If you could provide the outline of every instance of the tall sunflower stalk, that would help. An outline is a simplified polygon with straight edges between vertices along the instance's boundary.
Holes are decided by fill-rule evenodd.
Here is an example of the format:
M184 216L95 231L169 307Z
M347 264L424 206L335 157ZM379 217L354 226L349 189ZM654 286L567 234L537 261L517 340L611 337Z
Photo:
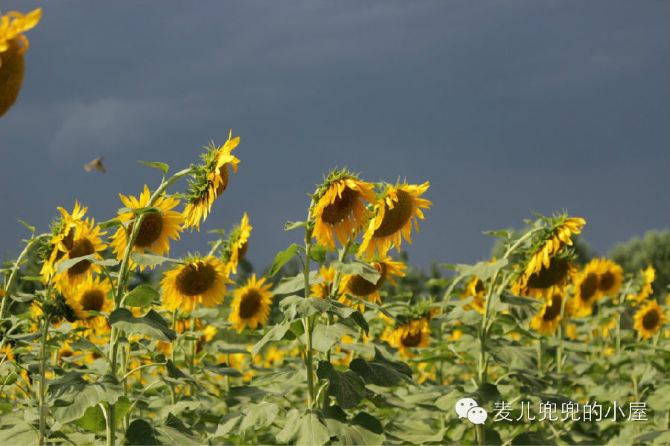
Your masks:
M136 216L132 229L128 237L118 275L118 280L114 297L114 311L123 307L123 298L129 277L130 261L130 257L133 245L141 229L143 220L148 212L143 212ZM118 354L119 340L121 333L112 325L110 338L109 351L109 359L112 376L117 377L118 373ZM191 172L191 168L187 168L177 173L168 179L163 178L159 186L150 197L147 207L152 207L167 188L181 178L187 175ZM115 404L109 402L107 412L106 423L107 445L112 446L116 445L116 427Z
M307 377L308 395L308 408L313 409L315 402L315 393L314 370L313 360L314 358L312 339L315 319L310 316L303 316L302 322L305 333L305 350L304 359ZM313 227L313 223L310 219L311 211L314 205L313 199L310 204L308 215L308 220L305 226L304 245L305 255L303 265L304 289L304 299L310 299L310 259L309 255L312 245Z

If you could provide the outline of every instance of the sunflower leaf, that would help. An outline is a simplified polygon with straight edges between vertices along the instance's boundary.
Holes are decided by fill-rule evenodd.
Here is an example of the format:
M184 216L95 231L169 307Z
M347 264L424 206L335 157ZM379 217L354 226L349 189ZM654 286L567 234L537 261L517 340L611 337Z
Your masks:
M164 263L164 262L181 263L179 260L147 253L131 252L131 259L136 263L140 265L152 267Z
M129 310L124 308L119 308L110 313L109 320L111 325L116 325L128 334L139 334L166 341L171 341L176 339L176 333L170 329L164 318L154 310L150 310L144 317L135 318Z
M367 281L372 283L376 283L380 277L380 273L373 267L365 263L356 261L348 263L343 263L337 260L330 263L334 269L342 274L351 275L358 275Z
M277 274L285 264L289 262L296 254L298 251L298 245L294 243L284 250L279 252L275 257L273 263L267 273L267 277L271 277Z
M301 227L305 227L308 223L304 221L294 221L296 222L291 221L287 221L285 224L284 229L286 231L290 231Z
M268 342L274 341L278 341L284 338L284 337L290 328L290 324L286 321L285 321L280 324L273 326L263 337L260 341L255 344L252 350L252 354L257 355Z
M169 170L169 165L165 163L161 162L147 161L138 161L139 163L148 167L158 169L162 171L163 175L166 175Z
M93 262L96 258L96 254L91 254L82 256L70 259L66 259L59 262L57 268L57 273L62 273L68 270L79 263L84 261Z
M328 395L334 397L340 407L347 409L355 407L362 401L365 394L365 384L360 376L350 370L343 372L338 371L328 361L319 361L317 369L317 374L320 379L328 380Z
M129 291L124 298L124 303L129 306L134 307L145 307L150 305L154 300L158 300L160 295L153 287L147 284L141 284Z

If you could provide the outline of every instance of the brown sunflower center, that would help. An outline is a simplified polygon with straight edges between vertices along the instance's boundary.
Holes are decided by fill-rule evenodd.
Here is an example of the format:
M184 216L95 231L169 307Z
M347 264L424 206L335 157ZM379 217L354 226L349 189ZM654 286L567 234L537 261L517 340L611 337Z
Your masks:
M405 335L401 337L401 344L405 347L415 347L419 345L422 339L422 333L419 331L414 333L413 332L409 332Z
M608 271L600 275L599 282L599 289L603 291L605 291L610 290L613 286L615 282L615 277L613 273L609 271Z
M221 195L226 189L228 185L229 180L228 167L229 166L225 165L221 167L220 171L220 175L222 180L221 182L217 187L215 192L217 197Z
M75 229L71 228L62 240L63 245L69 250L72 249L74 238L75 233Z
M398 201L394 203L394 207L392 209L385 205L385 210L384 217L379 227L373 232L373 237L378 238L386 237L394 234L403 228L403 227L411 218L414 207L412 198L410 194L403 190L399 189L397 192Z
M659 325L660 317L658 311L654 310L650 310L643 316L642 323L643 327L647 330L653 330Z
M247 252L248 248L248 241L246 242L244 242L238 251L238 258L239 260L243 259Z
M349 188L345 188L341 195L335 197L334 201L323 209L321 219L328 224L335 225L345 220L351 213L358 199L359 193L356 191Z
M530 276L528 280L528 286L532 288L541 289L546 289L561 283L564 281L569 270L570 265L568 261L564 259L552 259L548 268L544 267L538 272Z
M591 300L595 295L598 289L599 284L599 280L597 274L589 273L580 284L579 288L581 300L587 302Z
M87 238L75 240L72 245L72 248L69 253L69 258L75 258L93 254L95 250L93 243ZM81 260L68 269L68 275L76 275L84 273L88 270L91 264L90 260Z
M486 291L483 283L480 279L477 279L475 286L475 292L478 294L483 293Z
M177 276L176 281L176 286L180 293L189 296L195 296L203 293L210 289L214 283L216 278L216 271L211 265L201 262L189 264L183 267Z
M80 302L83 309L87 311L91 310L96 311L101 311L103 306L105 297L102 291L97 289L93 289L85 292L82 297Z
M164 224L163 216L157 212L153 212L145 215L143 219L139 230L135 240L134 245L141 248L146 248L160 238ZM129 230L132 231L133 225L132 222L129 226Z
M256 315L259 311L261 307L262 297L257 290L249 290L242 296L239 309L239 317L243 319L248 319Z
M73 356L73 352L70 350L64 350L60 352L60 356L61 358L65 358L72 357Z
M561 310L562 298L560 295L555 295L552 299L550 305L546 307L543 317L543 320L548 321L552 321L557 318L560 314Z
M380 275L375 284L372 282L359 275L355 275L351 277L348 283L348 291L352 294L358 296L366 296L371 294L380 289L384 283L386 278L386 265L382 263L376 263L372 265L379 271Z

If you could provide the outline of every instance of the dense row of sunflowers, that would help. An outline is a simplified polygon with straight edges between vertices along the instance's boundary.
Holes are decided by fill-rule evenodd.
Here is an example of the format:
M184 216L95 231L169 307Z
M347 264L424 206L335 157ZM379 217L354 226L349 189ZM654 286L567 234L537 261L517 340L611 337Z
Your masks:
M230 184L240 161L233 153L241 141L231 133L223 145L208 144L199 163L171 175L166 163L143 163L163 173L158 186L145 186L138 196L120 195L121 207L114 218L97 223L77 201L70 210L60 207L48 234L26 225L31 234L18 258L5 267L0 312L0 442L18 444L70 443L75 444L219 444L380 444L469 443L490 444L667 442L670 419L669 330L664 330L668 301L658 305L664 290L654 290L655 269L626 273L615 262L600 257L580 264L572 243L587 221L564 213L529 221L523 232L494 231L504 247L500 256L472 265L444 265L427 276L408 266L401 250L433 203L425 198L430 183L371 183L344 169L331 171L312 194L305 220L286 223L285 231L300 231L302 242L281 251L263 276L255 275L246 257L253 230L247 213L230 232L216 231L208 253L169 258L172 247L186 231L199 230ZM635 422L592 422L570 419L533 423L515 408L514 421L474 425L457 417L454 402L465 396L473 397L491 412L502 401L621 404L646 403L649 417ZM39 21L39 11L25 16L12 12L0 22L0 53L4 71L28 46L23 33Z

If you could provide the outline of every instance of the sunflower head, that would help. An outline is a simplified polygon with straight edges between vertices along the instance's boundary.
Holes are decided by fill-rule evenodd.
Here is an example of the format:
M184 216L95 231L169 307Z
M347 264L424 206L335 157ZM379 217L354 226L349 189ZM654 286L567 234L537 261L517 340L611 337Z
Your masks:
M247 253L250 236L253 228L249 223L249 219L247 213L245 212L239 225L234 227L225 243L222 256L223 260L228 266L232 273L237 273L237 268L239 263Z
M635 279L638 286L639 291L635 294L630 294L627 296L627 300L631 300L636 305L644 301L653 294L653 282L655 281L656 273L654 268L650 264L646 269L641 271L639 276Z
M170 196L161 196L156 199L151 210L143 213L138 231L132 247L132 251L142 253L148 251L158 255L169 253L170 245L170 240L178 240L182 231L183 217L181 213L173 210L179 204L179 200ZM112 246L117 259L122 260L124 256L129 236L132 232L136 223L140 219L138 211L147 208L149 204L151 195L149 188L146 184L139 198L118 194L125 207L119 212L118 219L123 223L112 237ZM133 268L137 266L131 259L130 266ZM140 264L139 269L143 270L146 266Z
M231 153L239 144L240 140L239 136L232 138L232 129L224 145L217 147L212 141L205 149L205 153L201 156L202 160L201 164L193 166L194 172L189 183L187 195L187 202L184 213L186 227L199 229L201 224L207 217L215 200L227 189L229 180L229 166L235 173L240 160Z
M225 265L214 257L209 256L201 258L197 257L188 260L165 273L161 282L162 301L165 308L169 310L179 310L186 313L191 313L199 304L208 307L213 307L222 302L226 293L226 285L230 283Z
M666 316L661 308L655 300L651 300L640 307L634 316L634 327L642 339L647 339L657 334L666 321Z
M600 286L600 279L598 262L590 261L576 276L574 282L574 294L570 308L572 314L579 317L589 316L592 312L593 304L603 295Z
M96 225L93 219L87 219L71 231L63 241L62 246L70 246L65 252L57 251L55 256L53 270L55 270L54 280L57 289L62 290L69 289L86 280L90 274L100 272L100 266L86 259L81 260L63 271L58 271L58 264L63 261L91 255L98 260L102 259L100 252L107 248L101 238L105 233L101 231L100 226Z
M530 325L532 328L542 334L548 335L554 333L560 322L563 300L563 296L560 294L554 294L545 302L543 306L532 319Z
M515 283L512 287L513 292L522 296L541 297L547 299L557 293L562 293L576 271L571 262L571 255L567 252L562 254L552 257L546 267L543 263L537 272L532 273L529 275L521 274Z
M365 202L372 202L375 197L373 185L359 179L356 175L344 170L334 170L328 174L323 183L317 189L312 198L314 204L310 210L310 218L314 224L313 235L319 244L331 250L335 250L335 238L343 246L355 237L357 232L365 225L369 217Z
M599 290L603 296L615 296L620 291L623 281L623 268L612 260L602 258L593 260L598 270L599 280Z
M481 314L483 314L485 310L486 288L484 283L479 277L473 276L466 285L465 289L461 295L461 299L462 298L472 297L472 303L467 306L470 307Z
M249 279L244 286L237 288L234 292L234 296L230 313L229 320L238 331L242 331L246 326L254 330L260 326L265 325L269 317L273 296L270 290L270 285L265 283L265 278L257 279L254 273Z
M390 336L391 344L400 351L403 356L408 357L413 356L412 349L418 349L427 347L430 342L430 331L428 321L424 318L411 320L407 323L396 328Z
M311 291L311 296L316 298L325 299L330 297L333 291L333 285L335 280L336 270L331 266L321 266L319 271L319 275L323 280L318 283L312 284L310 289Z
M107 324L105 317L97 314L103 312L109 313L112 309L112 303L108 296L111 290L111 285L107 279L103 279L89 275L85 280L80 283L75 285L64 292L66 303L75 313L79 323L83 326L91 328L104 328Z
M395 285L395 277L405 277L406 265L402 262L394 261L391 257L387 256L385 258L372 262L371 266L376 269L379 274L379 278L375 282L371 282L361 275L348 275L343 278L341 288L344 292L371 302L376 303L381 302L380 291L383 285L388 282Z
M411 243L411 236L412 224L418 232L418 220L424 218L423 210L431 207L432 203L428 200L420 197L429 189L429 181L420 185L400 184L388 185L375 203L372 216L363 235L363 240L358 252L360 256L366 255L369 259L377 252L380 257L384 257L390 248L394 247L399 250L401 246L403 237L408 243Z
M0 18L0 117L2 117L16 101L22 84L25 69L24 54L29 49L29 41L23 33L36 26L41 18L42 10L38 8L25 15L12 10Z
M50 223L50 235L49 240L42 245L40 249L40 256L43 261L41 272L44 282L48 282L49 278L56 272L55 265L73 246L74 239L78 229L86 224L83 218L89 208L83 207L76 200L72 213L61 207L57 208L61 215Z

